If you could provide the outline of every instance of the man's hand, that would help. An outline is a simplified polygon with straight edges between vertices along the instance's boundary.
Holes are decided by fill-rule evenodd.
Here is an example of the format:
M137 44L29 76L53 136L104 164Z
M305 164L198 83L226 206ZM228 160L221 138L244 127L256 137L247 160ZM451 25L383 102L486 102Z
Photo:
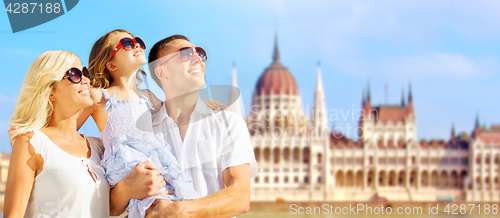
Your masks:
M145 218L155 218L176 217L174 218L188 217L186 213L183 213L184 210L186 205L185 202L187 201L179 201L175 202L168 200L162 199L158 199L147 209ZM155 210L156 206L158 209Z

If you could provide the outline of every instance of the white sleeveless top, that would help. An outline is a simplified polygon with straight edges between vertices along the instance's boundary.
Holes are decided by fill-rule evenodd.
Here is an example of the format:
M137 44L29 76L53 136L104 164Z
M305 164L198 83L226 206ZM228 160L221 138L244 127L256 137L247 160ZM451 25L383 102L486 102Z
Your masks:
M97 146L98 141L94 139L86 139L90 146L91 150L91 158L79 158L67 153L56 145L41 131L35 130L30 142L34 148L36 153L41 155L45 161L41 173L35 177L33 189L31 193L25 217L93 217L98 218L105 217L109 217L109 198L110 188L105 178L103 169L98 164L103 151Z

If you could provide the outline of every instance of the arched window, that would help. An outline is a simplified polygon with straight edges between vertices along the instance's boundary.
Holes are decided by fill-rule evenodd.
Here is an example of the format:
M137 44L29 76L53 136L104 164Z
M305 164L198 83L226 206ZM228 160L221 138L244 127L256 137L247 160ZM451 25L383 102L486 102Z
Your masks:
M299 149L300 148L296 147L293 149L293 159L294 163L298 163L300 162L300 158Z
M305 149L304 147L303 154L303 163L305 164L309 164L310 160L310 150L307 146Z
M283 159L285 162L289 162L290 160L290 150L287 146L283 151Z
M264 148L264 158L265 162L269 162L270 160L270 149L271 148L268 147Z
M273 155L274 163L276 164L280 162L280 152L279 148L274 148L273 151Z
M260 148L255 148L254 151L255 157L257 162L261 161L260 160Z

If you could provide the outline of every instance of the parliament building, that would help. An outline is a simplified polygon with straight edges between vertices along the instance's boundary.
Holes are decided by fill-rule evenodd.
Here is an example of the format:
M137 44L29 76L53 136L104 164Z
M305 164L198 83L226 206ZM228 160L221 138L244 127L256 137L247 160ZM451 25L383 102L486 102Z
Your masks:
M487 202L500 201L500 126L494 125L488 129L480 126L477 117L475 127L470 134L464 133L456 134L453 127L449 140L417 140L417 116L414 111L413 98L410 85L408 93L398 105L378 105L372 104L369 86L363 93L361 113L359 114L358 139L354 140L334 131L328 130L328 118L320 66L317 70L317 81L311 115L304 114L299 88L293 76L280 60L280 54L276 38L272 62L263 72L257 82L253 93L251 110L246 116L247 123L259 168L259 174L251 179L251 201L336 201L355 202L380 200L428 202L437 201L462 201ZM233 68L233 85L236 85L235 72Z

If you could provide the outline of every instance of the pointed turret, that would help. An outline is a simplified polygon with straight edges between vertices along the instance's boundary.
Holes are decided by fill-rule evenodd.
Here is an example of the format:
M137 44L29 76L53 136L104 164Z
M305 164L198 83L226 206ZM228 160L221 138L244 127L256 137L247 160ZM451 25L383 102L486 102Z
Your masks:
M327 117L325 104L324 99L324 93L322 83L321 71L320 62L318 62L317 75L317 81L315 93L314 107L313 116L313 124L317 131L317 136L324 136L328 133L327 126Z
M364 110L367 116L370 113L371 109L371 97L370 84L368 81L367 87L366 102L365 100Z
M276 62L280 62L280 54L278 44L278 35L279 34L275 33L275 42L273 54L273 63Z
M414 113L413 106L413 100L412 93L411 82L409 85L408 105L407 109L408 113L407 111L408 114L412 114Z
M368 81L367 85L366 94L365 96L365 91L363 88L363 96L362 109L361 114L362 112L362 119L359 120L359 125L362 126L362 122L367 119L369 119L371 111L371 102L370 85Z
M233 61L232 73L232 77L231 86L234 87L230 92L230 104L231 102L230 108L237 114L244 117L242 111L242 106L239 104L241 103L240 94L237 83L237 78L235 64Z
M479 129L480 127L479 115L477 112L475 122L475 129Z
M452 124L451 134L451 138L454 139L456 135L454 121Z
M402 90L401 106L402 107L406 107L405 100L404 87Z
M480 134L481 128L479 119L479 115L477 112L475 120L475 124L474 128L472 132L472 137L474 138L478 138Z
M449 142L449 146L452 148L456 148L457 146L457 144L456 135L454 122L452 122L452 126L450 138Z
M370 103L371 105L371 97L370 88L370 84L368 81L367 90L367 103Z
M365 91L363 87L362 94L362 108L365 106L366 102Z

